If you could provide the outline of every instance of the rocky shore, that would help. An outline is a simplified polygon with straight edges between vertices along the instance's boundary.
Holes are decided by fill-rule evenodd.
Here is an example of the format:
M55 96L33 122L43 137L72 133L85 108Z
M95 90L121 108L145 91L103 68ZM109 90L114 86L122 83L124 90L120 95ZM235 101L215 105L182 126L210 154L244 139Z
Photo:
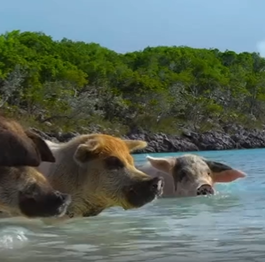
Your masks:
M148 142L148 147L135 153L155 153L178 152L198 151L213 150L241 149L260 148L265 148L265 128L262 130L255 129L249 130L239 126L234 126L232 125L224 127L222 131L210 131L202 133L193 132L186 130L183 131L181 135L169 135L161 133L155 134L149 134L143 131L132 132L122 137L126 139L139 139ZM36 132L46 139L57 142L65 142L79 134L77 133L60 133L56 132L45 133L33 128L31 129Z

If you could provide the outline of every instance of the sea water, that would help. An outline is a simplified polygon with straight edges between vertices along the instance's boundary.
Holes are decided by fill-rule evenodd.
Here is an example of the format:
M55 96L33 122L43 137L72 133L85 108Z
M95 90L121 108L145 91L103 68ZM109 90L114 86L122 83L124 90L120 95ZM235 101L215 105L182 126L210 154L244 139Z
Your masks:
M218 195L207 197L206 196L172 199L159 199L137 210L124 211L120 208L112 208L103 212L97 217L74 220L68 223L50 226L46 226L39 220L29 221L21 218L0 220L0 261L52 262L57 261L72 262L83 261L141 261L164 262L201 261L205 262L248 261L265 261L265 149L257 149L253 150L211 151L195 153L213 160L220 161L242 170L248 174L247 178L235 181L233 183L217 185ZM144 162L146 155L142 154L134 156L137 163ZM154 156L179 155L184 153L175 153L173 154L150 154Z

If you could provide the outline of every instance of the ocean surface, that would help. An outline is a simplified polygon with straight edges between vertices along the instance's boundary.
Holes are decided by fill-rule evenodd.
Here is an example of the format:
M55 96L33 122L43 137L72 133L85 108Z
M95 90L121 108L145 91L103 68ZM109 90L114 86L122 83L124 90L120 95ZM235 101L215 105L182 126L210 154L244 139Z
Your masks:
M103 212L97 217L75 220L68 223L54 226L47 226L38 220L30 221L22 219L0 219L0 261L52 262L57 261L71 262L92 261L120 261L185 262L199 261L208 262L249 261L265 262L265 149L249 150L215 151L195 152L211 159L224 162L247 173L248 177L229 184L217 184L218 195L208 197L204 196L174 199L159 199L138 210L123 211L119 208L113 208ZM134 156L137 162L145 161L145 154ZM176 155L181 155L182 153L172 154L150 154L155 156Z

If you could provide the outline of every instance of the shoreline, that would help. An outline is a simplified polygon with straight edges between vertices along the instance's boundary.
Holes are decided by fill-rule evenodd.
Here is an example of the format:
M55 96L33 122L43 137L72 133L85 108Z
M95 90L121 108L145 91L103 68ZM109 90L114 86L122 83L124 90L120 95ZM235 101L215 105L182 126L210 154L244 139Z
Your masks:
M238 126L225 127L223 131L209 131L201 133L190 131L183 131L181 135L170 135L162 133L150 134L147 132L137 132L128 134L120 137L125 139L144 140L149 144L145 149L136 151L132 154L151 153L165 153L180 152L203 151L231 150L240 149L252 149L265 148L265 129L253 129L251 130ZM68 133L52 132L44 132L34 128L30 128L45 139L56 142L66 142L80 134L73 132Z

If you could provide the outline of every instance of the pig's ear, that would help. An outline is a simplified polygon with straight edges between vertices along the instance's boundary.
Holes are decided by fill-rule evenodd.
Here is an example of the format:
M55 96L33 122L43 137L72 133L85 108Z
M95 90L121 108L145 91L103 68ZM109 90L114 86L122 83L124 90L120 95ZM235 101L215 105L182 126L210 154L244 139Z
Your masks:
M212 174L213 182L218 183L226 183L231 182L240 178L242 178L246 177L246 174L240 170L234 169L231 167L227 165L223 164L219 162L206 160L204 158L204 160L209 167L212 172Z
M175 164L175 160L172 158L162 158L147 156L147 160L150 162L151 166L165 173L166 173L170 174L172 169L173 168Z
M128 148L130 152L134 152L133 151L146 148L148 144L147 143L146 141L140 140L123 140Z

